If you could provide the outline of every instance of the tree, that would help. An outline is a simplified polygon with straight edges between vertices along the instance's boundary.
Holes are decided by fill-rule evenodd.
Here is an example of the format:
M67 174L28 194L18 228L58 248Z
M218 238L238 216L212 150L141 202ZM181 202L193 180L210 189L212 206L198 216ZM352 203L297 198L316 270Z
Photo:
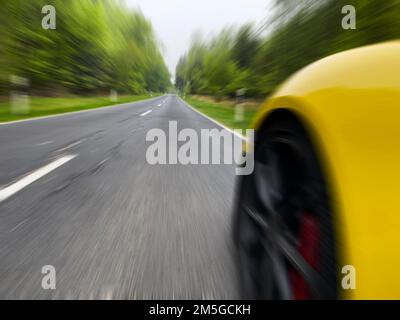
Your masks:
M170 76L161 54L151 23L139 12L126 8L118 1L95 1L33 0L27 1L23 0L3 1L0 24L0 35L3 41L0 45L0 60L7 68L0 75L0 84L6 87L8 75L13 74L30 79L32 89L51 94L58 87L74 92L98 92L111 89L133 93L143 93L147 91L164 91L170 84ZM46 4L52 4L57 10L57 30L43 30L41 23L42 16L41 9Z
M216 37L207 42L202 43L203 52L195 65L189 58L189 54L199 51L192 46L188 54L181 59L177 69L177 82L180 86L190 84L190 93L197 93L203 92L215 95L232 94L236 88L243 86L247 89L246 94L253 96L266 96L272 93L278 85L296 71L317 60L337 52L369 44L400 38L400 0L324 0L320 1L312 0L275 0L275 16L264 25L264 37L255 31L251 24L243 25L237 32L234 28L225 29ZM353 5L357 11L357 30L344 30L340 24L343 17L341 8L346 5Z

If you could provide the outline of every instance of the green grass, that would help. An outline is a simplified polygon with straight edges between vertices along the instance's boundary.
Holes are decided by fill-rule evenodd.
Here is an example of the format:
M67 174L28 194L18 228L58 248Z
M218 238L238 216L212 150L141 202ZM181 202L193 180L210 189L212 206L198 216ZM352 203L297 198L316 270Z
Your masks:
M244 113L243 121L237 122L235 120L235 106L233 105L218 103L214 103L208 102L191 97L186 97L184 100L196 109L201 112L208 116L233 129L247 129L251 128L252 121L257 111L253 109L245 108Z
M11 105L9 101L4 102L0 102L0 122L5 122L24 119L71 112L107 106L146 99L150 98L150 96L144 95L140 95L134 96L132 95L118 96L118 102L111 102L108 96L83 97L79 96L71 96L59 98L47 97L30 97L30 109L28 114L16 114L11 112Z

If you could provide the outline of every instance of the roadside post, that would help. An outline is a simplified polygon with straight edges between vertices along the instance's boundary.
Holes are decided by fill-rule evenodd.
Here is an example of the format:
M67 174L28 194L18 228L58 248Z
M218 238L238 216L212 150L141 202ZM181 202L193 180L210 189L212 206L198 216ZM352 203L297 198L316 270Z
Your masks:
M118 102L118 92L116 90L112 89L110 91L110 101L113 102Z
M29 87L30 83L29 79L14 75L10 75L10 85L11 89L10 94L10 110L12 114L29 114L30 110Z
M236 91L236 99L235 112L235 116L234 118L235 122L242 122L244 119L244 109L243 105L245 98L246 89L244 88L243 88Z

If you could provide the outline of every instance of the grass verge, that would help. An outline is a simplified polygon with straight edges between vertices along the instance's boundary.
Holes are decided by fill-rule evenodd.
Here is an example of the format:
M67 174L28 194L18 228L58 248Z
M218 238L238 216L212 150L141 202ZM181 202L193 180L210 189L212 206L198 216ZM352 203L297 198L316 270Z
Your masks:
M118 97L118 102L111 102L108 96L83 97L79 96L71 96L59 98L60 97L30 97L29 108L29 112L25 114L17 114L12 112L11 107L11 103L8 101L4 102L0 102L0 122L6 122L26 119L38 117L58 114L84 110L91 109L118 104L137 101L147 99L152 97L145 95L127 95Z
M202 100L190 96L185 98L185 101L199 111L223 124L230 128L235 129L250 129L255 115L257 113L257 109L244 106L244 112L243 121L235 121L235 106L232 104L211 102Z

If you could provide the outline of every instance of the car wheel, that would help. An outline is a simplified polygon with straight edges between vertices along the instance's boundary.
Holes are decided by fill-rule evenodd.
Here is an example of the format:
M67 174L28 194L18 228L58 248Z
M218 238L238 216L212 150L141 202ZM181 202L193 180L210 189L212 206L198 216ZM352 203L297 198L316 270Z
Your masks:
M257 136L254 155L255 161L254 171L251 175L242 177L239 183L238 198L234 218L234 237L237 248L237 259L243 298L250 299L334 299L338 298L336 255L332 213L328 189L317 154L305 130L296 119L289 117L266 124Z

